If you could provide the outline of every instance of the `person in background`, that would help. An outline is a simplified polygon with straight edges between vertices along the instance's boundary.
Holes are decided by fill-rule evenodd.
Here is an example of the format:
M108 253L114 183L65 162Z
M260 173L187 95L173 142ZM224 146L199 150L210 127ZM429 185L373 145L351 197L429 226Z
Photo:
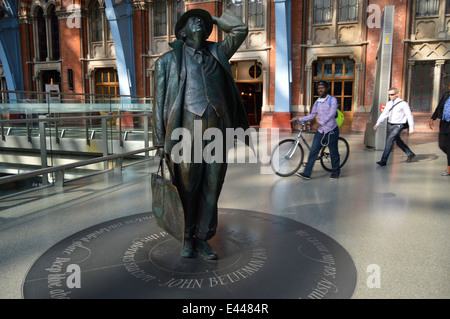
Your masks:
M338 148L339 128L336 121L336 114L338 107L337 99L328 94L329 86L328 82L324 80L320 80L317 85L317 92L320 96L314 104L310 114L304 117L298 118L293 118L290 122L303 122L310 121L317 117L317 121L320 126L315 134L309 155L308 160L303 173L297 173L295 174L303 179L309 180L316 159L320 150L323 145L328 145L330 151L332 168L332 173L329 179L338 179L340 174L340 158Z
M438 105L429 122L430 129L434 129L434 122L438 117L440 120L438 142L439 147L447 156L447 168L440 174L443 176L450 176L450 91L447 90L442 96ZM449 84L449 90L450 90L450 82Z
M388 158L393 148L394 142L407 154L407 162L411 162L415 155L407 145L403 141L400 136L401 131L409 126L409 134L414 134L414 119L409 106L407 102L399 98L399 90L393 86L388 92L390 101L387 104L373 128L376 131L378 127L387 117L388 121L388 136L382 156L380 161L376 162L379 166L386 166Z

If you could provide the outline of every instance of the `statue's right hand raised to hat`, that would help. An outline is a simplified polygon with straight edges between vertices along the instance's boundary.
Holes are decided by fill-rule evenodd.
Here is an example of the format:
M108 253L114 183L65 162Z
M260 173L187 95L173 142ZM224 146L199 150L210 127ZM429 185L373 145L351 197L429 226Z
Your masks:
M221 44L224 48L227 53L229 60L236 51L237 51L242 43L248 35L248 27L243 22L241 18L237 17L234 13L229 10L226 10L221 17L212 16L213 23L217 25L219 29L220 29L226 33L228 33L232 36L226 38Z

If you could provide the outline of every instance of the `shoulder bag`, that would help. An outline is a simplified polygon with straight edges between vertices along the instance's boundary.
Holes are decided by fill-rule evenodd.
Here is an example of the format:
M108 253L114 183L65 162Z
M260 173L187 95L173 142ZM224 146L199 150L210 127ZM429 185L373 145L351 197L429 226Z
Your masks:
M171 178L166 179L165 174L165 158L161 158L157 172L151 174L152 200L152 209L159 227L160 227L179 241L183 240L185 224L184 209L176 186L172 182Z

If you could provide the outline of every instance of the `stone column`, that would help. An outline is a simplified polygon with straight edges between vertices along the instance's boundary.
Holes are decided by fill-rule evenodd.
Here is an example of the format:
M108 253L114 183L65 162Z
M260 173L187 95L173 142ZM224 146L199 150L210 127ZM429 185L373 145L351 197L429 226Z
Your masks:
M445 60L437 60L435 63L434 73L433 84L433 93L432 99L431 112L434 112L439 102L440 87L441 81L441 72L443 64L444 66Z
M440 39L445 39L446 37L446 2L448 1L440 1L439 13L438 28L437 33L437 37Z

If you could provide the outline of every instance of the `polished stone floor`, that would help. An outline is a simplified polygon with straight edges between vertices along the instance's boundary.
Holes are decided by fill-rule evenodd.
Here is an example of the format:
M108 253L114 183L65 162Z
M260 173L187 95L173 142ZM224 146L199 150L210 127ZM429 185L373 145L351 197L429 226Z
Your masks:
M437 134L415 134L402 137L417 155L411 163L405 163L406 156L396 147L386 167L379 167L374 163L379 160L382 152L368 149L363 145L364 135L356 133L342 133L351 146L351 155L338 180L329 180L329 174L322 169L319 163L315 165L311 180L305 181L295 176L283 178L268 173L262 163L230 163L218 207L226 209L247 210L276 215L303 223L329 236L342 246L352 258L357 272L356 286L352 298L358 299L387 298L450 298L450 251L448 247L450 230L450 177L440 176L446 165L446 157L437 147ZM155 161L151 160L124 167L122 172L110 171L69 182L61 189L50 187L0 199L0 299L23 298L22 288L28 271L39 257L58 242L84 229L118 218L144 213L151 211L151 197L150 174L156 167Z

